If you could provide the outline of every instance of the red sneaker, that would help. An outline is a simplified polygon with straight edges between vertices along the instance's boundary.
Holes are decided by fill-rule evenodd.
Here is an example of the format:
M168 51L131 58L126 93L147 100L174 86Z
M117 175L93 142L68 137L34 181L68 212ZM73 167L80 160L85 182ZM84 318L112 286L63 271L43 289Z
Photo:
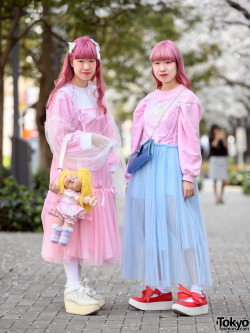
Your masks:
M173 312L184 315L191 316L196 316L206 314L208 313L208 306L205 294L203 292L202 295L201 295L197 293L191 292L179 284L179 285L178 289L182 291L177 293L177 298L180 299L186 299L190 297L193 299L193 302L184 302L186 301L174 303L172 307Z
M150 310L170 310L172 307L173 302L172 299L172 294L171 292L163 294L157 289L153 290L148 286L146 286L146 291L145 289L142 293L142 297L133 297L129 299L129 304L133 307L137 309L145 311ZM155 297L150 297L154 294L159 295Z

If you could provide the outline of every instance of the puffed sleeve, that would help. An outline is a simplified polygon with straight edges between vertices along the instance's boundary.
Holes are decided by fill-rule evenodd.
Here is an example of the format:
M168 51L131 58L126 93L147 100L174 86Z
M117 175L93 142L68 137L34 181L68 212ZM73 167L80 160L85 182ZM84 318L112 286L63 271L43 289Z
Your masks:
M133 123L132 127L131 144L131 155L140 145L140 144L143 132L143 118L145 109L150 97L148 95L143 99L142 99L136 108L133 114ZM131 175L127 172L128 165L127 165L125 177L126 177L127 181L129 181Z
M198 98L190 91L188 91L180 97L179 106L180 104L180 112L178 124L178 144L180 164L183 175L183 180L193 182L195 178L199 175L202 161L200 145L199 138L199 123L201 119L201 105Z
M97 170L108 158L114 144L114 140L108 138L108 143L105 148L99 149L91 144L91 139L92 133L85 132L77 129L79 121L71 98L65 91L58 91L46 114L45 132L47 140L50 146L52 153L59 159L63 142L66 135L70 137L67 143L66 151L64 159L64 167L69 167L72 165L80 165L91 170Z

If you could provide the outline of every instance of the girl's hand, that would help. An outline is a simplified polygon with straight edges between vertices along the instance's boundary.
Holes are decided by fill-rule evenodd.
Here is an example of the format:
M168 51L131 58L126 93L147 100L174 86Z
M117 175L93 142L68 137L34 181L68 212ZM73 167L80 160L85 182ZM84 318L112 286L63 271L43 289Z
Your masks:
M191 182L183 180L183 189L184 201L187 198L194 196L195 193L194 184Z
M90 197L89 204L91 207L95 207L97 204L97 197L92 197L91 199Z
M56 185L55 181L52 181L49 186L49 190L56 194L60 191L60 188Z

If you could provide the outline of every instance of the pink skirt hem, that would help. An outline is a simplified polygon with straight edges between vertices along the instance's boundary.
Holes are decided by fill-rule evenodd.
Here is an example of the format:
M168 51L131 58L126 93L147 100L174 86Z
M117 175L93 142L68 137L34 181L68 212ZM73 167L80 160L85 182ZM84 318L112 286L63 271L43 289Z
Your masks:
M73 260L78 260L79 265L97 266L101 266L105 264L120 264L122 255L119 230L118 226L115 199L114 195L108 186L107 188L100 185L95 191L94 187L94 195L97 196L98 204L86 216L85 220L79 220L74 226L68 245L64 247L59 244L54 244L50 241L50 237L54 220L54 216L52 216L48 213L56 196L51 192L49 191L43 207L42 216L43 226L44 232L42 250L42 256L44 260L55 263L64 263Z

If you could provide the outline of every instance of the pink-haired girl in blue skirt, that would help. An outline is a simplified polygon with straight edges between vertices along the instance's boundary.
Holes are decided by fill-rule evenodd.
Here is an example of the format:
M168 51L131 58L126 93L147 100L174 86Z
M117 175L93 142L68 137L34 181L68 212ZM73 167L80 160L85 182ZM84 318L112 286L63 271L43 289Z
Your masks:
M207 299L202 290L204 286L211 286L211 281L209 257L206 234L200 205L196 178L199 174L202 161L199 140L199 123L201 119L201 105L199 100L190 89L191 83L184 71L183 59L176 45L171 41L167 40L157 44L152 51L150 58L152 65L152 74L157 83L157 89L145 97L139 104L134 112L132 134L131 152L135 151L140 145L150 139L153 133L154 145L153 157L131 175L127 172L126 176L128 183L126 200L123 239L123 254L122 277L132 279L145 281L146 285L152 285L153 289L147 286L140 297L132 297L129 301L130 306L143 310L166 310L171 309L176 313L188 315L199 315L208 313ZM183 301L173 304L172 294L168 288L176 286L181 290L176 296ZM191 291L183 287L191 285Z

